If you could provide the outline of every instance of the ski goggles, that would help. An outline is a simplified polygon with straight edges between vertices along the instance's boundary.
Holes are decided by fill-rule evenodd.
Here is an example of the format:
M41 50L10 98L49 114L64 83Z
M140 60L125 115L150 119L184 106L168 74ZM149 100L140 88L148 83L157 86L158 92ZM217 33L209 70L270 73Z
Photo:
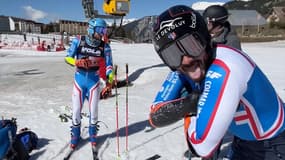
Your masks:
M193 36L193 34L188 34L180 38L169 44L165 47L161 49L158 53L159 55L165 63L168 66L173 70L175 70L181 66L181 64L183 56L189 56L194 58L199 56L202 54L206 47L206 45L203 45L201 41Z
M97 33L101 35L105 35L107 32L107 28L105 27L95 27L94 31L96 32L94 33Z
M95 33L97 33L102 36L103 35L107 34L107 28L106 27L102 27L96 26L98 27L90 28L89 26L88 31L90 35L93 35Z

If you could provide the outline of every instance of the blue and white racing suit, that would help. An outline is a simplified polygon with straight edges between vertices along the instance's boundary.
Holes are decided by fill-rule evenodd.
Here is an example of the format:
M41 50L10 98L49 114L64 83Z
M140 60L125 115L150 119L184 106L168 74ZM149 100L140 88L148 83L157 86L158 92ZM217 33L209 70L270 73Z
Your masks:
M231 132L234 136L247 141L258 141L273 138L285 131L285 127L284 104L274 89L271 83L260 69L246 54L242 52L224 45L218 45L216 51L216 55L212 63L207 71L205 79L200 83L195 83L178 71L170 73L164 82L153 103L152 108L162 103L176 99L180 97L182 88L186 87L189 92L197 90L202 92L197 105L197 115L191 117L191 122L188 127L187 132L187 141L193 148L197 154L203 157L207 157L211 155L218 146L227 131ZM285 138L281 143L285 144Z
M90 117L90 121L89 119L90 124L95 124L98 119L98 104L100 95L99 86L100 81L99 80L99 65L100 61L104 60L106 65L106 75L112 74L112 62L111 49L109 44L103 42L96 44L91 44L85 36L80 38L76 38L73 40L71 45L67 52L67 57L71 57L77 60L84 59L82 58L87 58L92 61L92 63L96 64L87 69L86 68L76 67L76 71L74 77L74 83L72 97L73 108L72 121L73 125L79 125L81 121L81 112L82 108L85 98L87 98L89 107Z

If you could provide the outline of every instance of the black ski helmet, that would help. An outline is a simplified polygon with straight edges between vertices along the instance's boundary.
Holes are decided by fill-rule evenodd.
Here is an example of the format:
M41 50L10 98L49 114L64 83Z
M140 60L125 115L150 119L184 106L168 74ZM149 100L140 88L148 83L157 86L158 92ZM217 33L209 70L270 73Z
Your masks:
M192 35L199 40L202 44L206 46L207 54L213 53L209 50L211 50L211 37L208 31L207 26L203 18L200 13L187 6L183 5L177 5L170 8L163 12L158 16L153 28L153 41L154 47L159 56L160 56L159 52L170 44L175 42L175 40L188 34Z
M207 7L203 13L203 16L206 21L207 22L211 22L215 23L224 24L227 20L229 16L228 10L223 6L219 5L212 5L208 7Z

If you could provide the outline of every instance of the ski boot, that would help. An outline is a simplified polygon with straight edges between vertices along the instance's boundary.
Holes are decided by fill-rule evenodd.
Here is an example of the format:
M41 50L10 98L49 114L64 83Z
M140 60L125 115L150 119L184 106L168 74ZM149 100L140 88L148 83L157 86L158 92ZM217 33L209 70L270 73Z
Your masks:
M78 125L73 125L71 128L71 139L70 146L72 149L76 149L75 148L77 145L80 139L80 128L81 128L80 124Z
M89 140L92 146L92 149L93 159L96 160L98 159L97 154L98 156L98 150L96 146L97 140L97 131L99 130L99 126L96 122L95 124L91 124L89 127Z
M89 137L90 135L89 140L92 146L95 146L97 142L97 131L99 130L99 126L96 122L95 124L91 124L89 127Z

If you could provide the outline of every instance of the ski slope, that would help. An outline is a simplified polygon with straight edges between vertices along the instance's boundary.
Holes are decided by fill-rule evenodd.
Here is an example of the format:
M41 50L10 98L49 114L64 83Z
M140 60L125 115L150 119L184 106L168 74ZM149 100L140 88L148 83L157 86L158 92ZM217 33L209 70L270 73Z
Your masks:
M59 160L63 159L70 137L70 129L71 121L63 122L58 117L60 113L68 113L71 105L71 96L74 70L75 69L64 63L65 52L41 52L25 50L8 50L0 49L0 104L1 108L0 115L5 118L17 117L18 128L28 127L38 135L39 139L38 149L31 152L31 160ZM183 125L183 120L167 127L155 129L149 128L148 121L149 108L154 98L169 70L168 68L164 66L158 56L155 52L152 44L125 44L117 42L112 42L113 56L114 64L118 64L118 79L125 79L125 64L129 63L129 78L134 85L128 88L128 104L129 108L128 119L129 123L128 128L128 146L126 146L125 125L126 127L126 88L118 88L119 128L119 154L123 156L127 148L130 160L143 160L156 154L160 155L160 160L182 160L184 152L188 149L184 140ZM258 43L246 43L242 44L242 48L253 58L270 79L282 99L285 100L285 67L284 63L285 55L285 45L284 41L276 41L278 42ZM99 137L99 158L103 160L117 159L118 151L116 135L116 98L109 99L100 101L99 106L99 120L105 122L100 124ZM83 116L82 123L82 140L79 145L79 149L72 155L71 159L92 159L91 147L88 141L88 119ZM227 143L223 145L222 154L226 151ZM87 104L85 104L82 112L87 112Z

